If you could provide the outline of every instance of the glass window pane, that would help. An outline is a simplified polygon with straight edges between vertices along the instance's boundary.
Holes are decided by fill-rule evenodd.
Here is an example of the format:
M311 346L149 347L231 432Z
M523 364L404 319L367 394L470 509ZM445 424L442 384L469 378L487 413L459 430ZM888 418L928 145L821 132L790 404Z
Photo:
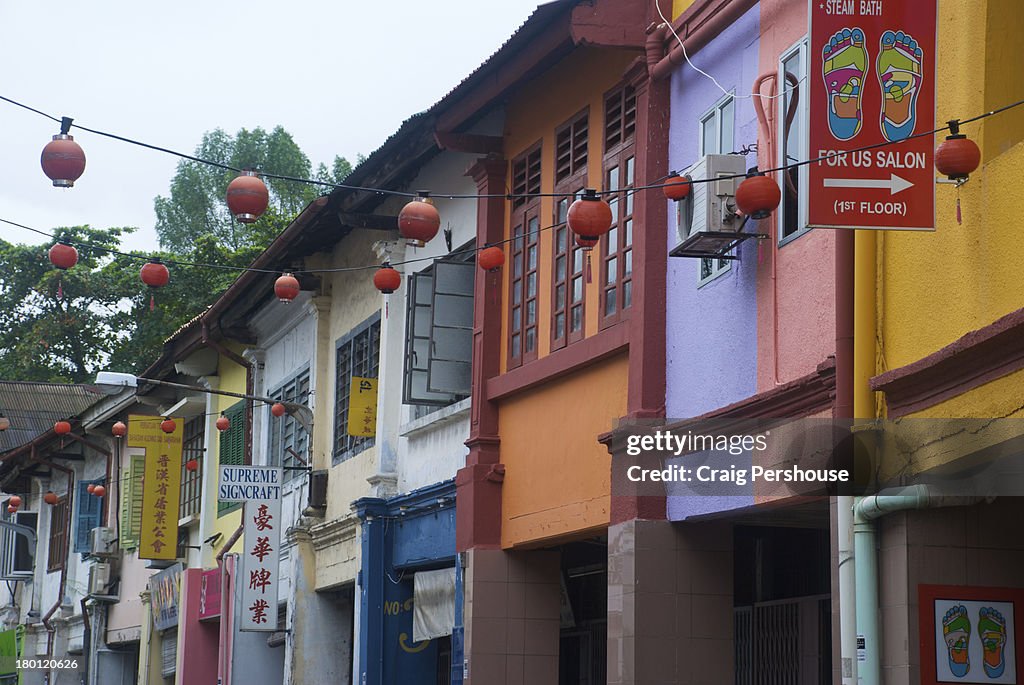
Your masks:
M718 136L716 130L716 117L712 114L702 121L701 126L701 155L714 154L718 154Z
M631 306L632 281L627 281L623 286L623 308L627 308Z
M582 276L573 277L572 290L572 299L573 303L582 301L583 293L583 280Z
M612 254L618 250L618 231L616 227L610 229L607 235L607 254Z
M555 308L558 309L562 309L565 305L565 299L566 289L565 285L560 284L556 287Z
M618 217L619 201L617 197L608 199L608 203L611 209L612 219L613 224L617 223Z
M616 297L617 293L616 288L612 288L606 291L605 306L605 316L609 316L615 313L616 309Z
M728 154L734 150L733 134L734 132L734 100L731 98L721 106L720 140L719 151L723 154Z
M560 253L566 250L566 240L567 230L564 226L556 230L556 252Z
M584 251L581 249L575 249L573 257L573 273L577 273L582 270L582 268L584 257Z
M511 356L516 357L520 355L520 347L521 343L519 334L512 335L511 346Z
M567 214L567 210L569 202L568 198L563 198L558 201L557 216L557 222L565 222Z
M522 292L520 287L521 283L517 282L513 287L513 304L520 304L522 297Z
M519 329L521 326L521 307L514 307L512 314L512 329Z
M566 268L566 256L560 256L556 258L556 263L555 276L556 280L560 281L564 279L566 274L565 272Z
M628 275L632 273L632 251L630 250L624 253L624 274Z
M619 177L620 175L618 166L613 166L607 171L608 185L607 190L613 191L619 189Z
M531 300L527 302L526 309L527 312L526 323L528 326L536 323L536 300Z
M634 193L627 193L625 200L625 215L630 217L633 213L633 209Z
M632 186L634 182L635 164L635 158L631 156L627 159L626 164L626 176L624 185L628 186Z
M633 239L633 219L629 219L624 222L625 232L625 236L624 247L628 247L632 245Z
M560 313L555 316L555 332L554 334L556 338L562 338L565 334L565 314Z
M606 284L614 284L618 278L618 274L617 270L618 266L617 262L617 258L613 257L607 261L606 274Z
M526 331L525 340L525 351L534 351L536 344L536 328L531 328Z
M583 322L582 321L582 305L577 305L572 307L571 322L571 330L575 332L581 330Z
M535 245L528 248L527 253L528 257L527 262L527 266L528 270L536 269L537 265L537 251L538 249L536 245Z
M536 272L527 275L527 291L526 295L527 299L535 297L536 293L536 286L537 276Z

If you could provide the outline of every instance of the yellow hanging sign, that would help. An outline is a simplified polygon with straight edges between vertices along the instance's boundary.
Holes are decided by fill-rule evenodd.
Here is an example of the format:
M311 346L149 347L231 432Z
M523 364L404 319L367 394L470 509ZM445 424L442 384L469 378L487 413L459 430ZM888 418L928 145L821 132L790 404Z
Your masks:
M177 533L180 496L184 419L174 418L174 430L169 433L164 432L161 426L163 419L159 417L131 415L129 421L128 446L146 448L143 480L142 521L140 534L139 557L148 559L171 560L177 558Z
M349 435L357 437L373 437L376 432L377 404L377 388L378 378L353 377L351 381L347 431Z

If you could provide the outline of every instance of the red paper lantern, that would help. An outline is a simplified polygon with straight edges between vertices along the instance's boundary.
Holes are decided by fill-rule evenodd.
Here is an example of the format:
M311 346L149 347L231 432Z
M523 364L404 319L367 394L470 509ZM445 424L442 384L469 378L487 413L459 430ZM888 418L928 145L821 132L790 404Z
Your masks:
M78 252L76 248L67 242L62 240L52 246L49 250L48 255L51 262L55 267L62 270L66 270L76 265L78 260Z
M8 512L14 514L12 513L16 513L18 508L12 505L8 505L7 510Z
M102 485L96 485L93 490L92 494L97 497L104 497L106 493L106 488Z
M22 503L22 498L17 495L13 495L8 499L9 505L16 507L20 507Z
M161 430L167 434L173 433L176 428L176 423L173 419L169 418L165 418L160 424Z
M169 271L159 258L153 258L140 269L140 277L144 284L152 288L158 288L166 286L169 281Z
M599 241L599 238L595 238L589 239L582 236L577 235L575 238L575 242L577 246L585 250L589 250L596 246Z
M756 168L751 170L736 190L735 198L736 206L740 211L754 219L760 220L768 217L781 202L781 191L775 180L758 172Z
M96 486L97 485L93 483L89 483L87 486L87 491L89 494L93 494L95 490Z
M427 243L437 235L440 225L440 218L439 213L430 200L424 193L421 196L405 205L399 214L398 221L399 231L403 238L410 240L418 240Z
M198 470L199 465L198 460L193 458L188 460L185 465L186 470L190 472L194 472Z
M505 253L500 247L492 246L482 249L478 256L478 263L479 267L487 271L494 271L500 268L505 262Z
M120 421L114 423L111 429L112 435L118 438L122 438L127 434L128 428L126 424Z
M227 417L222 415L216 421L216 428L222 432L227 431L230 427L230 421Z
M229 210L240 223L253 223L266 211L269 201L269 194L266 186L254 170L245 170L228 185L226 196L226 200Z
M54 427L54 432L59 435L65 435L71 432L72 427L70 422L62 420L55 422Z
M44 148L41 155L41 166L46 176L51 179L53 186L69 188L73 186L75 181L84 173L86 162L84 151L74 140L72 136L65 133L52 136L54 137Z
M285 415L287 411L285 405L279 402L275 403L271 406L271 414L274 416L279 418Z
M938 146L935 153L935 166L939 173L954 181L964 180L979 167L982 153L976 143L958 132L958 126L954 127L951 122L952 134L946 137L945 141Z
M598 197L594 189L586 189L582 197L576 200L570 205L567 215L567 223L572 232L589 240L595 240L609 231L612 223L612 212L610 206Z
M398 271L391 267L389 263L385 262L374 274L373 281L375 287L384 294L391 294L401 286L401 276Z
M49 491L43 495L43 501L50 506L55 505L58 501L58 497L53 491Z
M297 297L300 292L300 285L298 280L290 273L285 273L276 279L274 287L276 297L283 303L289 303Z
M691 193L691 184L689 179L676 175L665 180L665 184L662 189L666 198L670 200L677 201L685 199Z

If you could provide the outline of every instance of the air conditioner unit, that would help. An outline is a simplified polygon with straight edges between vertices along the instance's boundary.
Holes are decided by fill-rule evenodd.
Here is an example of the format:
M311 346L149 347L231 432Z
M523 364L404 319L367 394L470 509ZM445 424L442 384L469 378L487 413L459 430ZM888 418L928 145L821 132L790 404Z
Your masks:
M88 594L91 595L106 596L110 583L111 565L106 562L98 562L89 567Z
M116 552L116 534L110 527L95 527L90 532L90 553L94 556L114 556Z
M737 259L734 255L729 254L733 247L746 240L754 238L763 239L766 235L742 231L746 220L737 216L734 200L736 189L744 179L746 172L746 159L740 155L706 155L683 174L695 181L688 196L677 204L677 231L681 242L669 253L674 257L717 257L721 259Z

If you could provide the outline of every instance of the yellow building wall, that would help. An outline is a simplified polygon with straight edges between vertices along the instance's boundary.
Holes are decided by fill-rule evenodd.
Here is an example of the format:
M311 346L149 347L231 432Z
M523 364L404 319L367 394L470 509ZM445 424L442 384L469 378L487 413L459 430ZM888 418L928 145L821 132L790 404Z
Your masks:
M693 4L695 0L673 0L672 5L672 14L671 19L676 19Z
M613 421L626 413L625 389L628 376L628 357L623 354L595 364L554 383L521 393L501 404L499 414L501 457L506 469L502 497L502 546L506 548L548 541L608 526L610 513L610 456L605 447L597 442L597 436L613 428Z
M213 520L213 532L222 534L215 549L217 553L242 523L242 506L219 517L218 515L217 482L206 482L204 486L205 497L204 504ZM216 389L238 393L246 393L246 369L229 359L221 355L218 366L219 383ZM218 412L222 412L241 400L230 396L216 395L215 407ZM213 472L219 474L219 439L213 439L208 447L207 455L216 461L217 467ZM245 347L234 343L227 343L226 347L241 355ZM230 551L240 551L244 545L244 540L241 536Z
M877 260L878 264L878 373L903 366L934 352L964 335L1024 306L1024 252L1017 199L1024 167L1024 107L964 126L962 130L982 148L982 166L959 191L964 223L956 224L956 188L947 184L936 185L936 233L886 232L878 236ZM939 4L937 103L936 121L968 118L1024 98L1024 72L1014 38L1024 32L1024 13L1018 0L945 0ZM1021 379L1019 374L986 385L920 413L919 416L1002 416L1020 403Z
M602 188L604 95L621 82L624 71L639 53L631 50L599 50L585 47L578 49L556 65L523 87L511 97L506 112L505 155L510 161L542 140L542 192L549 193L553 190L555 147L555 129L589 105L588 187ZM550 353L551 321L550 323L553 230L545 230L540 233L538 300L538 359ZM596 246L592 256L593 281L586 286L585 335L590 336L598 332L600 291L600 246ZM554 198L541 198L539 214L540 226L544 228L554 224ZM508 297L503 302L503 328L501 356L502 372L507 369ZM503 289L508 293L510 269L502 269ZM511 206L508 202L505 236L510 237ZM511 179L511 161L507 178Z

